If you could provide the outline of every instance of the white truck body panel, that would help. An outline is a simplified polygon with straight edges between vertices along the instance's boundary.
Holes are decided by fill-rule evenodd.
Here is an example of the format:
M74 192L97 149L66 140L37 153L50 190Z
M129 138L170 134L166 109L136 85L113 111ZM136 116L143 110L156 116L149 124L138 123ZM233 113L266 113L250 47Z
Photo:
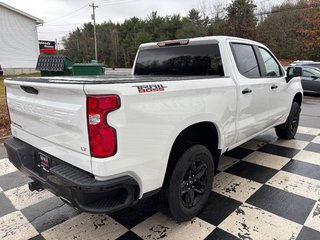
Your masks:
M160 94L137 94L137 89L131 86L136 84L111 85L105 86L99 89L92 85L85 85L84 91L89 95L117 93L120 96L122 105L120 109L111 113L108 117L108 123L117 130L118 142L118 151L116 155L105 160L92 158L92 172L104 181L106 177L130 173L138 179L143 185L143 191L147 192L157 188L161 187L163 180L171 148L175 139L183 130L192 125L199 122L213 122L217 124L217 128L222 132L221 137L220 147L229 146L235 142L236 96L235 85L231 78L212 78L208 79L184 81L184 91L180 89L181 82L177 81L167 82L160 82L167 87L166 91Z
M132 82L128 81L123 83L99 83L91 82L70 84L52 83L16 82L9 79L5 81L12 124L13 135L22 140L68 163L93 174L97 180L106 180L125 175L131 175L139 184L140 190L140 197L144 194L162 186L172 145L179 134L188 127L199 122L209 122L214 124L217 129L219 142L218 147L222 153L239 145L260 133L277 125L284 123L289 113L292 100L296 93L302 93L302 87L299 79L286 82L284 76L277 78L250 79L246 78L239 73L230 47L230 42L237 42L265 47L258 43L248 40L225 37L205 37L190 40L190 44L196 44L200 42L219 42L219 46L224 70L225 77L208 77L184 80L175 79L166 81L162 79L146 82L139 82L139 79L132 78ZM90 156L87 125L86 100L87 95L106 95L115 94L119 96L121 101L121 108L108 114L108 124L117 131L117 154L108 158L95 158ZM136 86L146 84L161 84L166 87L164 91L159 92L139 93ZM39 95L28 94L21 90L20 85L30 86L39 89ZM252 94L242 94L242 90L248 87L253 90ZM279 86L274 92L270 88L275 82ZM156 43L142 45L141 48L155 46ZM66 81L73 81L78 78L72 78L65 77Z

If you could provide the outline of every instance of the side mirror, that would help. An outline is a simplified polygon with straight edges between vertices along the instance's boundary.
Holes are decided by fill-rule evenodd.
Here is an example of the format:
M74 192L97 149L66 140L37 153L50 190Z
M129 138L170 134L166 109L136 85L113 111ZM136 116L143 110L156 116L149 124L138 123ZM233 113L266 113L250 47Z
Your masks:
M288 66L287 71L286 81L289 82L292 78L297 77L301 77L302 75L302 68L300 67L289 67Z

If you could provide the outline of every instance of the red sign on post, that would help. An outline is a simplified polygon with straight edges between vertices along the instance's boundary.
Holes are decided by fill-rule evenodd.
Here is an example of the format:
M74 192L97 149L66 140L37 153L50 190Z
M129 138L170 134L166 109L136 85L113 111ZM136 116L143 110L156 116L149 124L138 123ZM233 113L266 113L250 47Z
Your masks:
M49 41L43 40L39 40L39 48L41 53L55 53L57 51L55 47L56 43L55 41Z

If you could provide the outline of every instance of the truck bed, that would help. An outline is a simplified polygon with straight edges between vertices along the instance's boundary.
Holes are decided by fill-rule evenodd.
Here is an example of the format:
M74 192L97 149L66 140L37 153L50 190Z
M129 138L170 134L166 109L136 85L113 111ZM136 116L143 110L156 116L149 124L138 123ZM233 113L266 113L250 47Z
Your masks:
M24 77L8 78L7 80L13 81L26 82L46 83L67 84L116 84L127 83L148 82L154 82L175 81L194 80L203 79L207 79L217 77L222 77L220 76L211 76L213 75L207 76L167 76L145 75L130 75L132 73L120 72L118 73L108 73L104 75L96 76L81 76L73 77L75 76L55 77Z

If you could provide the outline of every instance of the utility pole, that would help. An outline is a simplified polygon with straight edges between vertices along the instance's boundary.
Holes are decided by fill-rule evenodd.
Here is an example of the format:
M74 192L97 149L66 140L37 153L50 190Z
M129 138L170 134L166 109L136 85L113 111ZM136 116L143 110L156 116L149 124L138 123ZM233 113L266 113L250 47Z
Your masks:
M94 4L94 2L88 6L91 7L92 7L93 12L92 17L92 19L94 23L94 39L95 55L95 59L98 63L97 45L96 30L96 24L95 13L95 9L99 7L98 6Z

